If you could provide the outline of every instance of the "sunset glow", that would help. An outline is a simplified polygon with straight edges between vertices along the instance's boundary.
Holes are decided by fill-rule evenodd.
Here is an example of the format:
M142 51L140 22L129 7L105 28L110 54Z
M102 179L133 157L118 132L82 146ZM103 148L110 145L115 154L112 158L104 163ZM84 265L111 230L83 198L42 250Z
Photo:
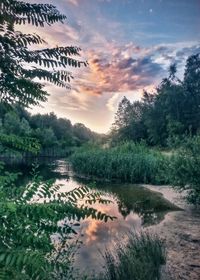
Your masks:
M47 86L50 96L48 101L43 108L34 108L32 112L49 112L53 111L59 116L69 118L73 123L81 122L93 130L99 132L107 132L113 120L114 113L120 100L125 96L132 100L140 99L143 89L151 90L158 85L162 78L166 76L169 65L175 61L181 70L187 57L200 51L199 29L200 23L199 12L200 6L198 0L189 1L185 0L146 0L52 0L48 2L56 5L61 12L67 15L67 21L63 24L56 24L36 31L48 42L48 47L75 45L82 47L82 57L89 61L89 66L74 72L75 79L72 84L72 89L69 91L52 86ZM183 75L180 70L179 76Z

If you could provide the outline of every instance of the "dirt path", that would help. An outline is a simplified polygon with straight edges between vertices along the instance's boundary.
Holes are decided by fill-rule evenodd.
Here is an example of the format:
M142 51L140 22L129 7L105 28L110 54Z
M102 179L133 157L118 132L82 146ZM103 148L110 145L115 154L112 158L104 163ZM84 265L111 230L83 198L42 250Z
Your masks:
M172 212L167 214L165 218L160 224L155 227L151 227L151 230L155 231L159 236L165 240L167 249L167 264L165 268L165 272L163 274L163 280L177 280L181 279L186 280L200 280L200 209L195 209L184 202L183 198L169 187L145 186L152 190L161 192L167 199L179 206L184 210L182 211Z

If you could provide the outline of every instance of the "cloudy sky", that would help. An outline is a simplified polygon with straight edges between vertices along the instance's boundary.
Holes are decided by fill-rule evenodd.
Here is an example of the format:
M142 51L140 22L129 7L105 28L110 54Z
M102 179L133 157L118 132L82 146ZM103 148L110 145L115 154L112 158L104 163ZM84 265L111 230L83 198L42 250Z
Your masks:
M59 116L71 119L72 123L81 122L97 132L107 132L112 122L119 101L125 96L132 100L140 99L143 89L151 91L166 75L169 65L173 62L178 63L180 70L179 76L183 74L185 60L189 55L200 52L200 0L58 0L52 0L48 2L56 5L61 12L67 15L67 20L64 25L58 24L38 31L51 47L70 45L76 45L82 47L82 55L89 63L89 67L74 73L75 79L72 84L72 90L68 91L48 85L48 90L51 94L47 103L41 108L34 108L34 112L40 111L41 113L54 111ZM45 3L46 1L37 0L41 3Z

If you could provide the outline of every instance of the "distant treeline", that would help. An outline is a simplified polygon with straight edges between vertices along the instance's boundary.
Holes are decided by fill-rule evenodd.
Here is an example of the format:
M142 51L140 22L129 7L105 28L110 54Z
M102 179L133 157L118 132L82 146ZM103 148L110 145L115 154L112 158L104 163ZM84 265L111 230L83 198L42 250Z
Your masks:
M179 146L185 137L197 135L200 130L200 55L198 54L188 57L186 64L183 79L179 79L176 73L176 65L172 65L169 70L169 76L162 80L155 93L144 92L142 100L131 103L125 96L119 105L115 118L115 121L112 128L111 136L112 142L129 141L144 141L151 146L168 146L172 147L174 145Z
M25 138L29 138L36 139L40 145L40 149L39 156L64 156L68 155L73 147L81 146L81 145L90 141L95 141L100 138L100 135L92 131L83 124L79 123L72 125L71 121L67 119L63 118L59 118L53 113L41 115L41 114L32 115L27 111L23 108L17 107L8 111L2 104L0 107L0 134L10 136L14 135L15 137L18 136L22 139ZM13 149L0 144L0 156L3 157L16 156L16 146L14 150ZM32 155L26 152L22 156L30 156ZM21 156L22 154L21 150L20 152Z

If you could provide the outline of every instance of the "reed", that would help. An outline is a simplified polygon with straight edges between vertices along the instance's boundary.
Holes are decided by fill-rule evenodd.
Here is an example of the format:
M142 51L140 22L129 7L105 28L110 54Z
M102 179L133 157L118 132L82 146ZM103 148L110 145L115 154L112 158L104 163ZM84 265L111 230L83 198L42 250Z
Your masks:
M161 153L147 147L143 144L137 144L132 142L128 142L112 148L103 148L95 146L91 146L83 147L77 150L70 158L74 171L78 174L83 175L87 177L92 177L99 178L105 180L125 182L134 183L140 183L163 184L168 183L168 168L170 159Z

